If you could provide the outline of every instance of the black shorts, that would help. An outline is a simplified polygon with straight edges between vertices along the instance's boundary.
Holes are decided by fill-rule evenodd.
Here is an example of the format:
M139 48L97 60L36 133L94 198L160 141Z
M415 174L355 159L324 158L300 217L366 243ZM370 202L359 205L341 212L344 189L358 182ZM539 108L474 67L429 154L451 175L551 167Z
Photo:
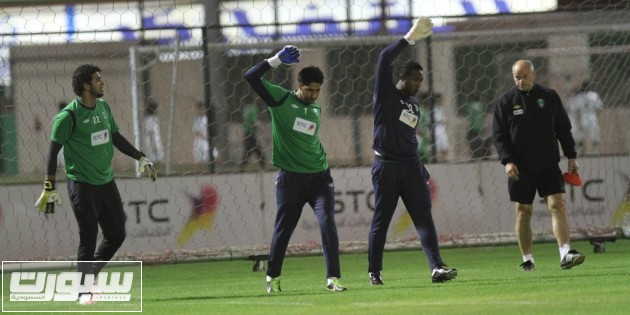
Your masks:
M540 197L544 197L560 193L565 193L565 183L559 166L554 166L541 171L534 171L523 169L519 169L519 180L508 179L508 189L511 201L526 204L532 204L534 200L536 192L537 190Z

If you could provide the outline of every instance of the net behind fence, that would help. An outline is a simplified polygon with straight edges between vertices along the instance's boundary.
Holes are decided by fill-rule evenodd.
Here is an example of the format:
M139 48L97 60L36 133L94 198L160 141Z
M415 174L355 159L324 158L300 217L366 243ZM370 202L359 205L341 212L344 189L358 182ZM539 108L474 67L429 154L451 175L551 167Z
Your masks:
M158 166L158 182L137 178L134 161L120 153L115 154L114 165L127 216L127 238L118 256L149 261L170 261L197 258L238 258L267 253L275 217L275 170L271 165L271 131L269 114L242 77L248 68L290 43L302 50L301 62L291 67L283 66L266 74L265 79L288 88L296 88L298 71L309 64L322 68L326 78L318 101L322 106L320 136L329 160L335 185L337 226L343 251L365 251L374 206L370 167L373 157L371 107L376 61L382 48L401 37L396 26L389 28L389 34L336 33L332 23L308 23L328 31L328 37L315 32L272 38L260 34L263 24L250 29L245 25L205 29L193 24L161 25L157 30L98 31L99 43L85 38L64 44L34 44L25 39L10 48L10 93L1 107L0 248L2 259L44 259L74 256L78 245L78 233L63 179L57 184L65 205L52 216L44 217L32 206L40 192L50 131L58 102L72 100L71 73L80 63L98 64L107 83L105 96L124 136L150 156ZM616 228L628 226L630 207L630 136L624 127L630 119L629 96L630 48L629 9L619 10L579 11L448 19L447 28L407 51L397 60L398 64L414 58L424 66L426 79L419 96L428 110L418 129L418 138L424 145L420 153L431 175L433 214L442 246L473 246L485 244L514 243L514 207L507 196L507 180L491 141L492 113L496 97L512 86L511 67L517 59L530 59L537 66L537 82L557 90L572 118L580 152L582 187L567 187L567 205L574 238L613 234ZM292 239L289 254L321 253L318 222L307 205ZM417 235L403 204L399 203L388 237L388 248L418 247ZM532 224L537 240L552 240L550 215L543 202L536 199ZM582 87L597 93L602 102L593 121L581 116L585 110L576 95ZM142 15L186 16L195 12L204 17L203 5L174 6ZM221 16L253 19L264 16L266 9L231 8L232 2L225 3ZM594 122L599 126L600 141L592 141L581 127ZM248 153L244 142L245 132L254 130L257 147ZM160 32L151 40L139 40L149 32ZM97 12L119 16L114 7ZM92 6L73 7L87 15ZM402 17L389 22L407 25ZM300 29L301 23L283 25ZM55 11L55 6L34 9ZM566 171L566 158L560 164Z

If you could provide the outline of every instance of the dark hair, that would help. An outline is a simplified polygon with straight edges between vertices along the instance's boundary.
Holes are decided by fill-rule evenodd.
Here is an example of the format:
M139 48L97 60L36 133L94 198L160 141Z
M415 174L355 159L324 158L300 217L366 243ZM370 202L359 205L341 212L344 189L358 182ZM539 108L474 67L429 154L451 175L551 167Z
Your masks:
M404 76L409 75L411 71L416 70L423 71L423 68L418 62L412 61L406 63L399 66L398 69L398 76Z
M320 68L313 66L309 66L304 68L298 73L298 82L299 82L305 85L308 85L312 83L317 83L322 84L324 80L324 75Z
M78 96L80 96L84 90L83 85L86 83L90 83L92 79L92 75L97 72L101 72L101 69L93 65L85 64L76 68L73 73L72 81L72 85L74 93Z

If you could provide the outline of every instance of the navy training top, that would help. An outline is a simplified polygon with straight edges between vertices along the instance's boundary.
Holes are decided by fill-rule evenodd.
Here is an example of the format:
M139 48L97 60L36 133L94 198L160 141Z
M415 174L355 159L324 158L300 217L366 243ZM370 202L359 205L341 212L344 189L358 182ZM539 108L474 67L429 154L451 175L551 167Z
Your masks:
M410 44L402 37L401 39L387 46L380 54L377 65L373 102L374 136L373 149L389 159L398 160L407 160L418 159L417 146L416 129L400 119L404 111L413 114L417 125L419 114L419 101L413 96L407 96L398 90L393 82L393 70L392 61Z

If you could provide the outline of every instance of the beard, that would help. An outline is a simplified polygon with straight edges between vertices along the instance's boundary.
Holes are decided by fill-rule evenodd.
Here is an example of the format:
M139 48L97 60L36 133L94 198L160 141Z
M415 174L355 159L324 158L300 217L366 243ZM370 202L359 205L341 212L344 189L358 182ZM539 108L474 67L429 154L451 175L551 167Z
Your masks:
M98 98L100 98L104 96L104 93L102 92L98 92L95 88L91 88L89 92L95 97Z

